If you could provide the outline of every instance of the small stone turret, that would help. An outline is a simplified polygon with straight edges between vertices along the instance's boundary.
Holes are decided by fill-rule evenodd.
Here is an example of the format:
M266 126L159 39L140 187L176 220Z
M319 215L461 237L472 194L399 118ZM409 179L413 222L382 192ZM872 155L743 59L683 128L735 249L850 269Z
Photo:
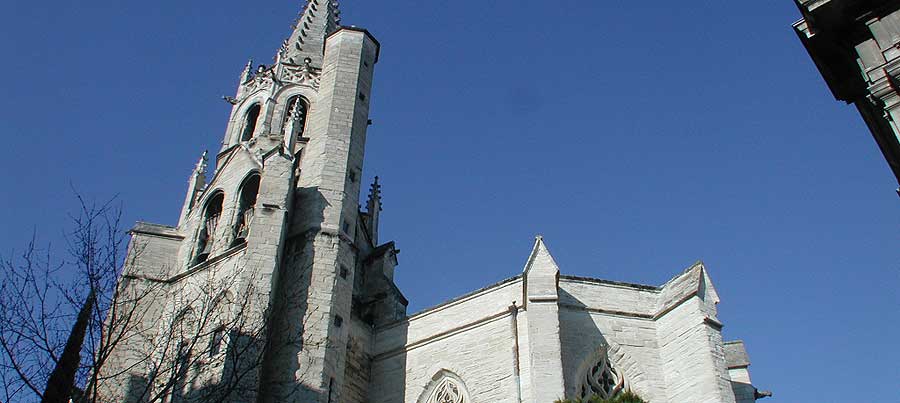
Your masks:
M379 183L379 177L375 176L374 181L371 186L366 207L366 213L367 217L365 222L366 228L371 237L372 245L378 245L378 231L380 211L382 210L381 191L381 186Z
M242 84L248 82L252 77L253 71L253 60L251 57L246 65L241 75L240 83L238 84Z
M179 225L183 223L188 214L194 206L197 200L197 196L206 188L206 174L208 166L208 152L204 151L198 161L188 181L188 190L179 220Z

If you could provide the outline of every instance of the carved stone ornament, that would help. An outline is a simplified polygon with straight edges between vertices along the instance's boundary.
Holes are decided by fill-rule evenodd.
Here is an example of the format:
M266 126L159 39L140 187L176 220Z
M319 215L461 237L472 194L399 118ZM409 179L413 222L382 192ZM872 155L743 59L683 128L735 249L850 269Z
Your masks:
M307 60L305 63L300 65L284 64L282 69L281 80L287 82L298 84L305 84L318 90L320 82L320 75L318 70L310 65Z
M624 378L610 363L605 353L586 373L581 387L579 391L579 397L586 401L594 395L598 396L603 399L609 399L615 396L624 389Z
M434 389L426 403L467 403L460 386L451 378L444 377Z
M257 73L254 77L245 84L245 93L250 94L255 92L260 89L267 88L271 87L274 83L272 75L272 70L266 70Z

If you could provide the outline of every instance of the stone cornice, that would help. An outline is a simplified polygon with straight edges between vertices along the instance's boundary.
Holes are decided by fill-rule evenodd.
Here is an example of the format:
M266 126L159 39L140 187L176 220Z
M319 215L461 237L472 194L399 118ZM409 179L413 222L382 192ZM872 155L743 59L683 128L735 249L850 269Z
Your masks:
M138 221L135 225L129 232L131 235L137 234L153 236L177 240L182 240L186 237L180 233L177 228L171 226Z
M452 299L445 302L422 310L397 321L380 326L375 330L378 332L399 326L403 324L407 324L413 321L462 303L485 294L511 285L515 285L517 281L521 280L523 276L519 275L514 277L508 278L499 282Z
M503 311L469 322L429 336L421 339L409 342L402 346L377 354L372 358L373 362L383 360L415 349L420 347L452 336L493 322L511 316L513 311L509 309L504 309ZM376 333L380 330L379 328Z

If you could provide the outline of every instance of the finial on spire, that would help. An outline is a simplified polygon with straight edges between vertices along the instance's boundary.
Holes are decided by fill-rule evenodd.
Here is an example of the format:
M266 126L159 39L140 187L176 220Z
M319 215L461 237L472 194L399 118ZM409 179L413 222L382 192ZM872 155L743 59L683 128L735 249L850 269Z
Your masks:
M376 207L378 212L382 210L381 192L381 186L379 183L379 177L375 175L374 181L371 185L367 203L367 211L370 215L375 211Z
M379 183L379 177L375 176L374 181L371 186L367 203L367 207L365 224L374 246L378 244L378 233L380 217L380 213L382 209L381 194L381 186Z
M290 112L291 122L297 122L303 117L304 111L305 106L303 105L302 101L298 99L293 104L293 106Z
M208 166L208 150L205 150L202 154L195 168L195 174L205 174Z
M179 219L179 225L185 222L186 217L196 204L200 195L207 185L206 182L206 173L208 164L207 151L204 151L200 157L188 180L188 189L180 218Z
M253 60L251 57L248 61L242 74L242 83L245 83L250 80L252 73L253 64Z

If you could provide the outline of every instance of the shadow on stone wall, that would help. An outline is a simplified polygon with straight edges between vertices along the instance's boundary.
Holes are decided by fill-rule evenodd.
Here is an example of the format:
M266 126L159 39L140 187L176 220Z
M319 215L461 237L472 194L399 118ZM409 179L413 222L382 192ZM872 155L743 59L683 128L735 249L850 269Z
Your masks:
M289 218L289 227L282 251L282 257L275 285L276 295L272 300L272 317L261 376L260 389L261 400L270 402L293 401L322 401L323 394L328 392L319 389L323 375L311 373L311 367L315 360L323 360L322 353L318 351L329 347L326 337L310 336L306 331L315 326L328 326L327 320L318 309L322 301L311 301L309 292L312 280L311 273L317 252L315 245L317 236L323 228L325 210L330 206L318 188L297 188L294 201L293 216Z
M610 344L601 331L595 324L586 305L563 289L559 289L560 307L560 335L564 381L566 397L576 397L583 382L582 378L577 380L584 366L591 365L590 361L594 361L599 351Z
M407 402L406 396L407 388L407 353L405 349L408 341L409 322L405 319L383 328L376 328L376 332L382 332L389 330L391 334L391 344L394 348L372 358L372 384L381 386L378 391L370 391L369 403ZM378 335L373 333L373 337L377 340ZM408 403L416 403L414 400Z
M235 332L230 335L224 360L214 364L201 364L197 357L187 357L182 361L192 363L177 368L175 377L167 376L163 379L153 379L153 374L148 377L134 375L129 376L124 397L124 403L147 403L160 402L183 403L232 402L247 402L255 399L257 390L256 374L259 369L262 341L256 338ZM210 372L219 373L218 378L204 381L203 377ZM209 354L209 351L201 351L196 354ZM212 365L222 365L213 369Z

